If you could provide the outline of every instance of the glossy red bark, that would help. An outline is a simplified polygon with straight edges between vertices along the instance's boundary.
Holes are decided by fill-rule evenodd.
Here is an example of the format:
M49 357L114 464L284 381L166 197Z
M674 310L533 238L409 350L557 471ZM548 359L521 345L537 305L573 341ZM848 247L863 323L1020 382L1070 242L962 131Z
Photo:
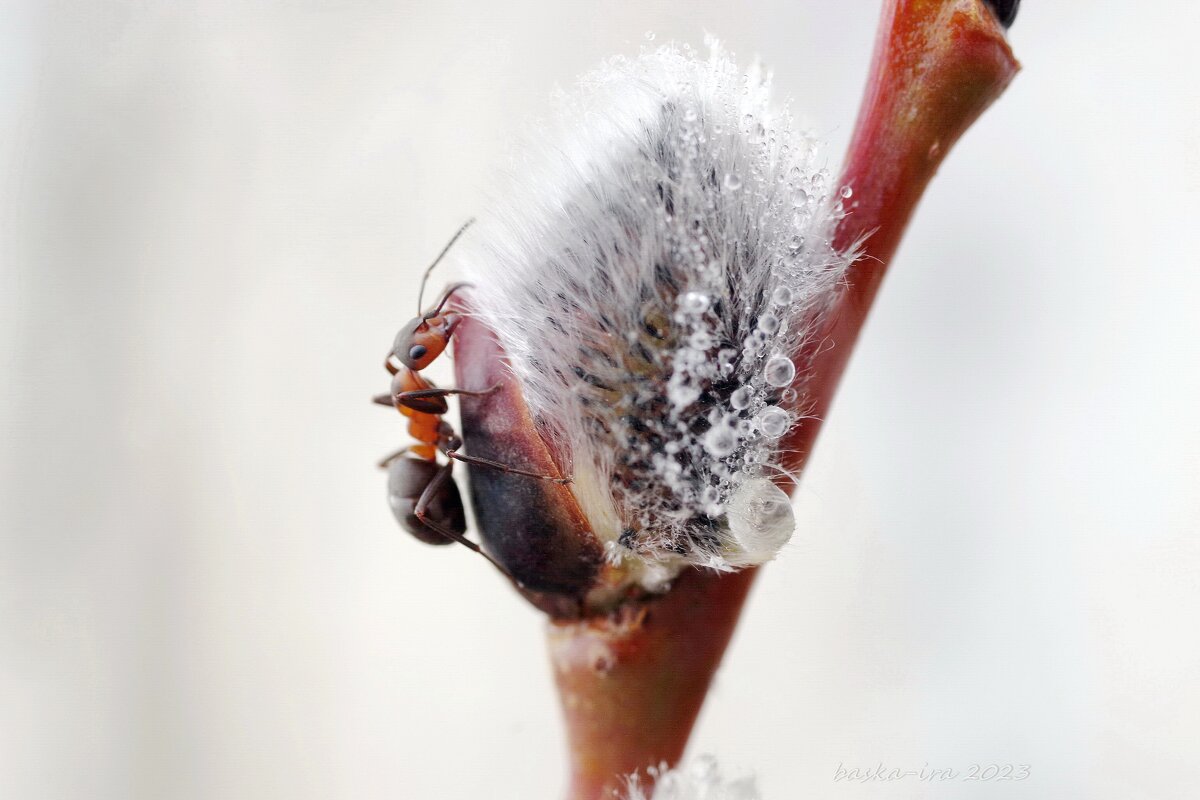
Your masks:
M549 651L567 725L571 772L568 798L610 798L612 790L623 785L623 777L663 761L674 763L680 756L736 622L753 579L753 571L723 575L692 570L681 576L668 594L652 601L626 604L615 614L581 621L551 623L548 632Z
M853 188L852 203L835 236L835 246L842 252L861 241L861 257L850 267L847 289L818 342L816 357L805 354L803 367L812 377L807 390L816 412L791 433L783 449L793 454L786 468L797 472L803 468L870 308L908 222L927 185L951 147L989 105L1002 93L1019 69L998 20L982 0L894 0L885 6L865 95L840 182Z

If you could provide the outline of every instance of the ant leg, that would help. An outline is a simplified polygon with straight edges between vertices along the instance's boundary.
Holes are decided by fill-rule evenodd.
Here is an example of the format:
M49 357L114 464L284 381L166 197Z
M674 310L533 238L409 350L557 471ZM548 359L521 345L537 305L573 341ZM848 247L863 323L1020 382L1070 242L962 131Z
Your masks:
M386 457L378 462L377 466L382 469L386 469L393 461L409 452L412 446L407 446L390 454Z
M484 557L504 575L512 580L511 574L488 554L482 550L480 546L461 535L451 531L427 516L427 509L440 488L451 476L453 465L453 461L446 464L438 471L422 493L415 506L413 512L414 516L425 525L446 538L463 545L474 552Z
M415 390L400 393L396 395L384 394L377 395L372 398L373 403L390 408L401 406L423 413L444 414L446 410L444 405L431 405L418 402L424 399L439 399L452 395L475 396L484 396L497 390L502 385L498 383L485 390L480 391L457 389L437 389Z
M385 358L384 366L388 373L394 376L399 372L399 368L392 363L392 354L390 353Z
M492 468L505 472L531 477L556 483L560 485L570 485L573 481L572 477L562 478L519 469L494 461L478 457L463 455L452 449L442 449L443 454L448 458L470 464L475 464Z
M494 392L499 389L502 384L498 382L484 390L446 389L435 388L433 389L406 391L394 396L399 399L404 398L420 398L443 397L453 395L476 396L485 396Z
M392 404L392 400L398 405L409 405L406 400L414 400L444 398L452 395L473 396L485 396L497 390L501 384L497 383L487 389L483 390L448 389L433 388L407 391L399 393L393 396L382 395L379 397L389 397L388 402L383 404ZM411 406L418 410L422 409Z

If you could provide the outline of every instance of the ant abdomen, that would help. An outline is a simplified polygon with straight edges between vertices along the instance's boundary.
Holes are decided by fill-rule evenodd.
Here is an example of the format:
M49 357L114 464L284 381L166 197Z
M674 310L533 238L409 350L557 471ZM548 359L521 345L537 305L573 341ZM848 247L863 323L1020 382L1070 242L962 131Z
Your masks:
M451 544L455 541L424 522L416 516L416 505L442 469L435 461L401 456L393 460L388 466L388 502L397 521L416 538L428 544L439 545ZM467 526L462 497L452 477L447 474L428 500L424 515L431 523L459 536L465 533Z

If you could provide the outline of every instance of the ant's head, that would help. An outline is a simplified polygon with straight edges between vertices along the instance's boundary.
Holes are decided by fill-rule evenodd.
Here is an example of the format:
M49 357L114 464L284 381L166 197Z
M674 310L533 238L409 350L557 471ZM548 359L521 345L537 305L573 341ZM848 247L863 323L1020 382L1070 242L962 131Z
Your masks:
M416 317L403 326L396 335L396 341L391 346L391 354L405 366L419 372L427 367L445 350L450 338L443 325L431 325L429 320L423 317Z
M441 301L434 310L421 314L401 328L394 341L393 356L405 366L415 371L424 369L443 352L460 318L456 313L442 315L441 310L450 297L462 284L454 284L443 296ZM432 271L468 227L474 222L473 218L462 225L423 274L418 295L417 305L420 312L425 286Z

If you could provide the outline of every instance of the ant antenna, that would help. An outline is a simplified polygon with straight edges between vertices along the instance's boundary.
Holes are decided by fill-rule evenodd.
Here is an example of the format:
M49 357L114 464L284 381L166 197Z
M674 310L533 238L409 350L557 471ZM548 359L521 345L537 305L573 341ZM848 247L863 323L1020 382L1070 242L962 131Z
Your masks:
M423 295L426 284L430 274L450 249L465 231L475 220L472 218L466 221L455 233L439 254L426 270L422 278L419 291L417 316L421 318L423 303Z

